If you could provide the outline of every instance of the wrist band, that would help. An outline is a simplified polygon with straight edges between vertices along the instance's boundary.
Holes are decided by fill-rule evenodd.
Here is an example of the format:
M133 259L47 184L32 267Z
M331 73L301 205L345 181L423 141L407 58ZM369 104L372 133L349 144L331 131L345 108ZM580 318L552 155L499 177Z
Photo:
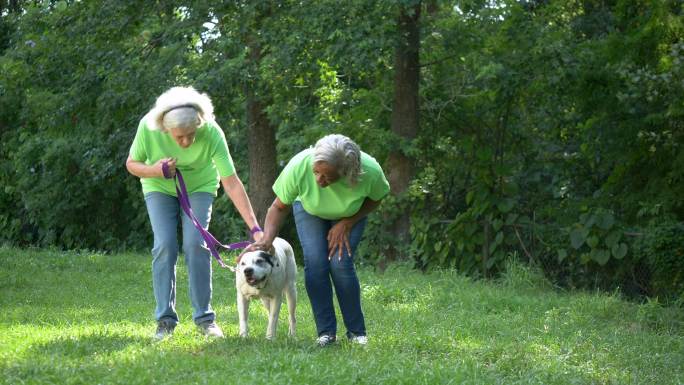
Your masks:
M169 162L166 161L162 162L162 170L164 178L169 179L173 178L172 177L170 174L168 163Z
M252 235L256 233L257 232L263 232L263 230L257 225L255 225L250 231L250 232Z

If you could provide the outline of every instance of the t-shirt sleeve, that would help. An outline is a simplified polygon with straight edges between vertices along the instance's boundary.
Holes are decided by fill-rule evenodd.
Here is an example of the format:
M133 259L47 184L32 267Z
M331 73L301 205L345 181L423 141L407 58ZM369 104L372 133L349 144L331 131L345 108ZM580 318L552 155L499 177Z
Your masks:
M298 172L301 168L299 163L303 160L301 157L296 156L292 159L291 159L273 184L272 188L276 196L286 205L291 205L299 195L299 186L298 182L299 172Z
M214 125L212 138L214 142L213 147L214 149L212 159L221 179L235 174L235 167L229 151L226 139L222 129L218 125Z
M368 196L372 201L378 201L384 198L390 191L390 186L382 170L379 165L378 165L376 170L373 170L375 175L373 175L373 179Z
M144 121L141 121L138 126L134 139L130 148L129 153L130 157L135 161L144 162L147 160L147 154L145 148L145 144L144 131L146 128Z

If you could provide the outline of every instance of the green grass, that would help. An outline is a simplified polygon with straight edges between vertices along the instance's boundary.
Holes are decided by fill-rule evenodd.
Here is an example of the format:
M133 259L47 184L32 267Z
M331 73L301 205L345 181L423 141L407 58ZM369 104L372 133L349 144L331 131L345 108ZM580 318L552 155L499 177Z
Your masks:
M266 314L260 304L252 303L250 324L252 334L246 341L237 337L234 279L228 270L215 269L213 306L227 338L212 341L198 335L191 321L184 264L179 265L178 310L182 320L173 338L157 344L150 339L155 326L151 318L154 303L151 286L150 257L145 254L108 255L0 248L0 384L193 384L269 383L280 384L347 384L524 383L555 384L592 383L635 384L675 384L684 382L684 316L679 308L664 308L655 302L639 305L621 300L618 296L592 293L566 293L552 290L537 273L512 263L508 274L496 282L474 281L449 271L422 274L397 265L381 275L366 267L359 270L370 343L365 349L345 342L326 349L314 348L314 325L300 270L299 278L298 335L293 339L286 338L286 306L282 310L277 341L265 342Z

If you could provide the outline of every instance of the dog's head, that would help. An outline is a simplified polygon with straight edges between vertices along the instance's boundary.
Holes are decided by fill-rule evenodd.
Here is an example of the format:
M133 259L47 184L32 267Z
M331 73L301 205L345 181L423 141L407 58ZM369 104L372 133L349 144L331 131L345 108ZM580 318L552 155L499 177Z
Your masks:
M274 266L274 256L263 251L254 251L245 253L240 260L237 270L237 274L243 276L246 283L253 287L257 287L269 277Z

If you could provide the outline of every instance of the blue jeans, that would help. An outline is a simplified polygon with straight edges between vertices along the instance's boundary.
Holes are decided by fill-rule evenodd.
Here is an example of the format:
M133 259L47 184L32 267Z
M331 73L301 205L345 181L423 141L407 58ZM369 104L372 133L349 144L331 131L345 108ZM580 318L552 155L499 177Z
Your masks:
M176 301L176 264L179 250L177 238L177 230L179 217L182 222L182 245L189 276L189 292L193 309L193 318L196 323L215 320L215 314L210 305L212 294L212 275L211 256L202 237L191 221L180 208L179 202L176 197L157 192L145 193L145 200L154 236L152 269L154 294L156 302L155 317L158 321L164 319L174 324L178 323L179 319L175 309ZM209 193L200 192L191 194L189 198L194 214L202 225L206 229L210 221L213 200L214 196Z
M333 284L347 332L347 337L366 335L364 316L361 308L360 287L359 281L355 271L352 256L348 255L345 247L341 261L336 255L328 261L328 247L327 236L330 229L338 221L321 219L306 212L300 202L294 202L293 211L297 231L303 251L305 280L306 291L310 299L318 335L336 335L337 329L337 324L332 294ZM352 255L354 255L366 224L366 217L355 224L350 233L349 239Z

